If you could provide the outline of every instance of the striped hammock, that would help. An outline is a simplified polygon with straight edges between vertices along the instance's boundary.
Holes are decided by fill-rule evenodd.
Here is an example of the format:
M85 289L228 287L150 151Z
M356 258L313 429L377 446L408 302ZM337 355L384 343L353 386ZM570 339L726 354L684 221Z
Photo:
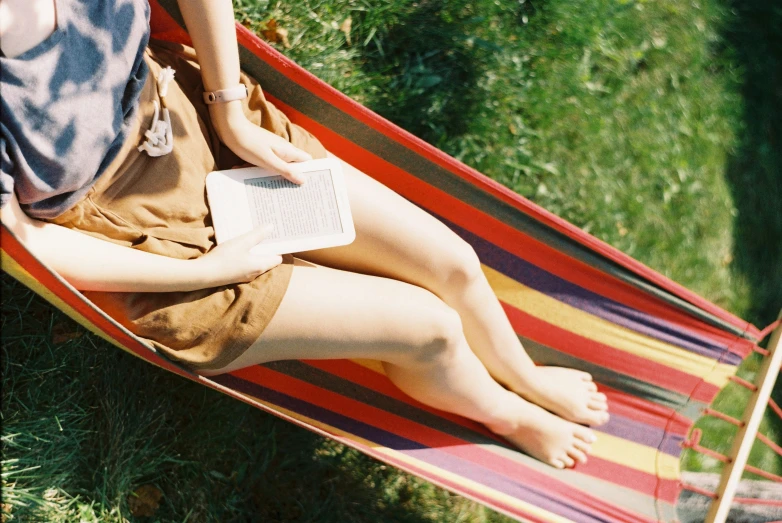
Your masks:
M675 504L681 490L679 459L689 429L757 343L759 332L754 326L730 314L402 130L339 93L268 46L243 27L237 26L243 68L260 81L268 98L297 123L311 131L330 149L446 223L477 250L486 274L522 342L536 362L579 368L591 373L610 399L611 421L598 429L599 439L587 465L561 472L518 452L477 423L424 406L395 389L377 362L359 360L279 361L207 379L196 375L169 361L96 308L77 291L30 254L5 226L2 230L2 268L90 330L123 349L165 369L218 390L518 519L545 522L675 522ZM174 0L153 3L152 25L155 38L189 42Z

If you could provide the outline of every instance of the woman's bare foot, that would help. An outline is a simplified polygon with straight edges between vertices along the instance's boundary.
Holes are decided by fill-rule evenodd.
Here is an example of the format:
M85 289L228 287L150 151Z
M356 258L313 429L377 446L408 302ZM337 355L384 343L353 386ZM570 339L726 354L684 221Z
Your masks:
M596 440L595 434L588 428L565 420L553 414L534 404L521 400L523 404L518 421L510 421L486 425L489 429L503 437L526 453L547 464L560 469L573 467L577 463L585 464L592 445Z
M509 388L528 400L565 419L576 423L590 425L601 425L607 422L609 418L606 395L598 392L590 374L579 370L560 367L546 366L535 367L531 376L523 382Z

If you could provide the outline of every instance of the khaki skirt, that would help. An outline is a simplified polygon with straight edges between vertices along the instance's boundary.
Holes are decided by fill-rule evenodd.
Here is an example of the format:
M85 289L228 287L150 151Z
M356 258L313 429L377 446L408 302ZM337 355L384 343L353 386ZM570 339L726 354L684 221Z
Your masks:
M154 41L145 56L150 72L141 96L134 127L120 154L82 201L51 222L131 248L180 259L195 259L216 246L205 192L205 177L210 171L227 169L244 163L219 141L201 97L203 86L193 50L185 46ZM251 282L189 292L150 293L120 293L86 292L86 296L117 321L169 357L195 370L221 369L247 350L258 338L275 313L286 291L292 272L293 256L285 256L282 264ZM251 121L280 136L317 158L326 156L326 150L311 134L290 122L286 116L266 101L258 83L242 74L242 81L248 85L250 95L244 102L245 111ZM165 65L176 70L175 81L169 85L165 101L170 113L174 138L173 152L154 158L137 150L153 118L155 101L158 97L155 79Z

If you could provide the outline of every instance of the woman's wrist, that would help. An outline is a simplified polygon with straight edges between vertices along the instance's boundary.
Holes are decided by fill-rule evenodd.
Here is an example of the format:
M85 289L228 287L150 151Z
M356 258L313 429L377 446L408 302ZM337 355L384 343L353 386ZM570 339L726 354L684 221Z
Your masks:
M220 138L224 142L230 139L230 135L246 121L246 117L241 100L234 100L234 101L208 105L212 123Z
M225 279L215 268L208 257L203 256L194 259L186 260L188 266L184 272L189 280L198 288L209 288L221 286L231 282L225 282Z

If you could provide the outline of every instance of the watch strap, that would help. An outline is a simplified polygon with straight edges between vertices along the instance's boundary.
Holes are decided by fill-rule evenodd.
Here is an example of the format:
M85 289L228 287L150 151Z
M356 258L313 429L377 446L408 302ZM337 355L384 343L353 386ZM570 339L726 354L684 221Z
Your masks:
M248 96L248 89L245 84L241 84L231 88L214 91L204 92L203 95L204 102L209 105L217 103L221 103L244 99Z

